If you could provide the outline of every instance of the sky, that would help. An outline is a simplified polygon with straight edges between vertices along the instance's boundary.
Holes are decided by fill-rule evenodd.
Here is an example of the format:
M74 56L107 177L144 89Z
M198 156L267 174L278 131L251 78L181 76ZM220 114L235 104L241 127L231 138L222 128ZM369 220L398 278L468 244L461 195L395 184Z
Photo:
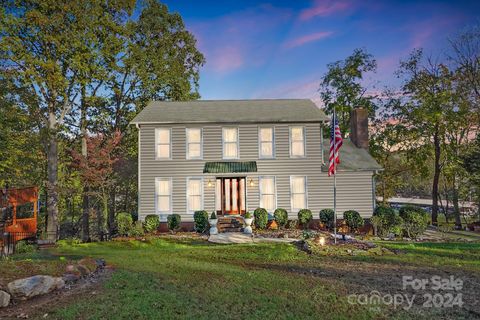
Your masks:
M327 71L327 64L347 57L356 48L364 48L376 58L378 66L377 73L366 76L365 83L372 91L399 84L394 72L398 67L400 59L407 57L414 48L423 48L426 54L440 58L448 47L448 40L470 25L480 22L480 1L429 1L307 0L303 1L201 0L164 0L171 11L180 13L188 30L196 36L198 49L206 56L206 63L201 69L199 90L202 99L309 98L321 106L318 90L321 77Z

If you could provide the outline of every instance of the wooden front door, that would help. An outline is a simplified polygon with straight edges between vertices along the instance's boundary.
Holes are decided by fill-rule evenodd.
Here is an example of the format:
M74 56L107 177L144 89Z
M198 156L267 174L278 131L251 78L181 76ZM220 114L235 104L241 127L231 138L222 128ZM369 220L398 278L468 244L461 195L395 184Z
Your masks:
M220 214L232 215L233 214L244 214L246 205L246 182L244 177L236 177L232 178L217 178L216 183L216 201L217 213Z

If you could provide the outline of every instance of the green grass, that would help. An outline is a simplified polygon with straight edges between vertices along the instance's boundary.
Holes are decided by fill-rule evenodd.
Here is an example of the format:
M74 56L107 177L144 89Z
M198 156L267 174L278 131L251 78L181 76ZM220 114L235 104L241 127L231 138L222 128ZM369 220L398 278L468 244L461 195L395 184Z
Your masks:
M433 310L407 311L385 307L373 308L366 306L349 304L347 298L348 294L375 291L401 290L400 278L402 274L447 275L461 275L478 283L480 272L480 244L456 243L381 243L387 247L398 251L402 254L379 256L352 256L332 257L309 255L288 244L213 245L200 240L186 239L155 238L145 242L134 241L79 244L62 244L50 254L75 260L83 256L102 257L116 270L95 295L86 294L66 305L57 305L49 314L49 319L254 319L342 319L429 318L433 316L467 318L470 311Z

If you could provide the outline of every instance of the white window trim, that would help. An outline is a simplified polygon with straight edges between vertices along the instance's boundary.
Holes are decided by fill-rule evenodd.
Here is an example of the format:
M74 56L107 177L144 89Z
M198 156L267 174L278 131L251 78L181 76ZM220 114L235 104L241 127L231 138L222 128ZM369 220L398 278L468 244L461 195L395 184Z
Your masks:
M290 158L306 158L306 131L305 126L290 126L289 129L289 148ZM295 155L292 154L292 128L302 128L303 134L303 156Z
M239 128L237 127L222 127L222 159L227 160L241 159L240 158L240 139ZM226 129L236 129L237 131L237 157L226 157L225 154L225 150L224 131Z
M258 151L259 159L275 159L276 157L276 152L275 133L275 126L261 126L259 127L258 128ZM262 143L261 136L261 129L272 129L272 156L266 156L262 155L261 148L261 141Z
M155 180L155 213L158 215L172 214L173 210L172 209L173 200L172 202L173 195L172 184L172 178L170 177L156 177ZM169 188L170 192L169 199L169 206L170 210L167 212L159 211L158 208L158 196L157 189L158 181L161 181L159 180L164 180L169 181Z
M155 128L155 159L158 160L171 160L172 158L172 129L170 128ZM159 145L158 138L158 131L160 131L161 130L169 130L169 157L159 157L158 152L158 143Z
M185 130L186 140L185 138L186 144L186 159L189 160L202 160L203 158L203 128L186 128ZM200 156L198 157L191 157L189 154L189 146L190 142L188 140L188 131L191 129L199 129L200 131Z
M294 176L290 176L290 186L289 190L290 194L290 198L291 212L296 214L299 210L304 209L308 209L308 180L307 176L296 175ZM305 208L293 208L293 202L292 183L292 179L297 177L301 177L304 178L305 198Z
M259 188L260 206L261 208L265 208L264 207L262 199L263 190L262 189L262 181L260 180L267 178L273 178L274 182L274 199L275 207L273 210L277 209L278 208L277 195L277 191L276 176L260 176L258 182ZM274 212L270 212L268 213L272 213Z
M187 214L195 214L193 213L197 210L190 210L189 205L189 192L188 187L190 179L191 180L200 180L201 184L201 208L198 210L204 210L204 194L205 188L204 183L204 179L203 177L199 177L194 176L190 177L187 177L186 182L186 189L185 187L186 193L186 208Z

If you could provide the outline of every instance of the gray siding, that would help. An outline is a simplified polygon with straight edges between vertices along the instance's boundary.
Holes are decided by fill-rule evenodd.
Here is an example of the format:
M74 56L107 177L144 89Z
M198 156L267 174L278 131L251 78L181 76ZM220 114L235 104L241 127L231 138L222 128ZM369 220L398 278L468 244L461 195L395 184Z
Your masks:
M204 177L204 209L210 212L214 210L215 200L215 175L203 175L203 168L206 161L222 161L222 125L197 125L164 125L172 129L171 133L172 147L172 160L155 160L155 129L163 125L141 125L139 139L140 156L139 195L139 215L142 220L146 214L155 214L155 177L172 177L172 193L173 212L182 215L182 221L192 221L192 214L187 214L186 191L186 185L187 177ZM290 176L298 175L307 177L308 206L317 218L319 210L333 207L333 178L327 176L326 172L321 172L320 124L311 123L299 124L305 126L306 140L306 158L289 158L289 128L290 124L271 124L275 129L275 149L276 158L268 160L258 159L258 127L270 125L242 124L235 126L239 128L240 156L241 161L257 161L258 172L246 175L248 183L251 177L255 185L247 184L247 210L253 210L259 206L258 176L276 176L277 190L277 205L286 209L291 217L295 217L297 213L291 212L290 199ZM358 210L362 216L370 216L372 212L372 171L359 171L357 172L340 172L337 177L338 212L353 209ZM203 160L186 160L186 140L185 127L203 127ZM208 180L211 179L212 186L208 187Z

